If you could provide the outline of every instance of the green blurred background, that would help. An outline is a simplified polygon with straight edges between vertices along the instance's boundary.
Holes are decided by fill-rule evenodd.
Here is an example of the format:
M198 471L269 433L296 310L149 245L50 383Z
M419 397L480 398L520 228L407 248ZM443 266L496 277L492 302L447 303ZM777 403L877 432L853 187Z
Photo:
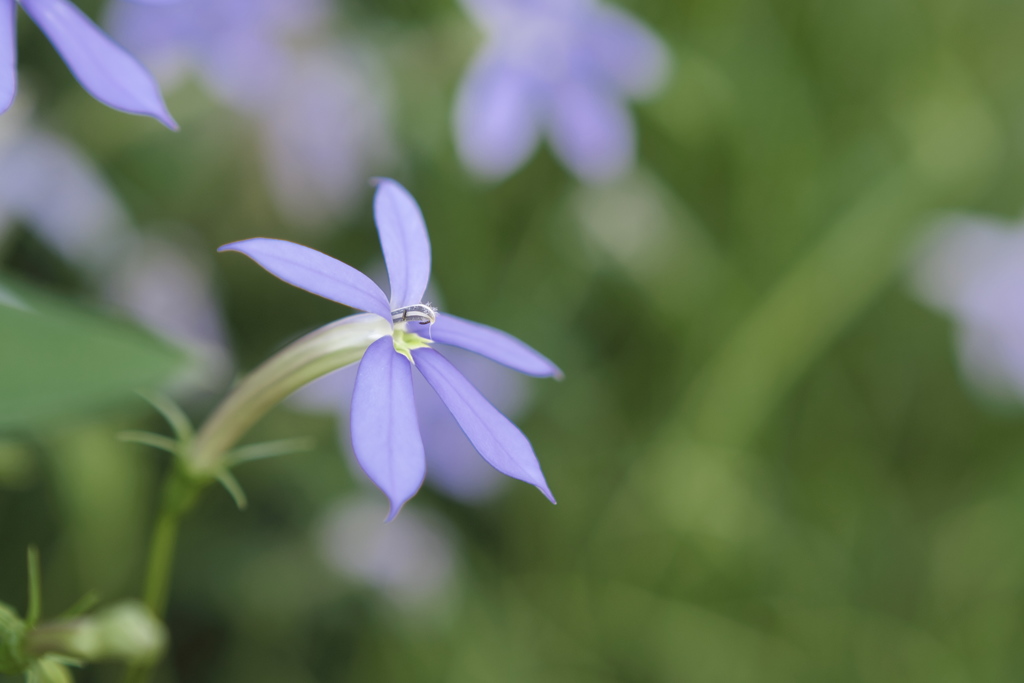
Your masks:
M319 546L325 517L341 501L369 494L339 454L334 419L277 408L249 440L313 435L314 452L249 465L237 472L251 505L240 513L222 490L209 489L184 526L168 620L173 640L161 681L441 681L452 683L574 682L1019 681L1024 675L1024 418L1018 406L981 402L961 378L951 322L915 301L907 286L908 253L937 215L955 208L1015 218L1024 203L1024 3L1014 0L647 0L620 3L661 34L675 56L671 81L659 96L634 108L639 132L639 167L614 187L582 187L545 149L505 183L487 186L465 173L454 154L449 121L453 92L480 38L454 1L344 2L339 26L374 46L389 72L398 161L382 169L416 195L428 220L434 255L434 281L449 311L509 330L561 364L565 382L531 380L532 402L516 422L532 440L559 505L516 481L489 504L463 506L425 488L402 515L433 520L444 533L445 577L426 598L411 599L332 572ZM137 595L148 524L152 521L164 455L114 440L121 429L167 430L127 385L152 383L171 353L149 341L137 373L80 401L54 399L52 414L6 420L0 450L0 600L25 608L25 546L41 546L47 612L54 615L90 588L108 600ZM167 100L183 129L176 135L101 107L78 88L38 31L22 26L21 72L36 98L35 120L73 139L97 162L139 223L170 237L184 224L210 254L221 243L258 235L294 239L371 271L380 261L368 187L349 218L313 232L299 232L278 216L254 167L253 128L192 85L174 91ZM219 255L212 263L240 370L250 369L288 341L341 315L336 305L284 285L241 258ZM82 315L103 317L86 282L28 232L20 232L0 254L7 280ZM16 343L0 332L0 365L21 366ZM27 388L0 383L0 406L19 406ZM117 680L113 665L82 669L78 681ZM56 362L37 376L88 382ZM185 404L197 420L214 404L213 392ZM121 360L90 355L92 369L125 370Z

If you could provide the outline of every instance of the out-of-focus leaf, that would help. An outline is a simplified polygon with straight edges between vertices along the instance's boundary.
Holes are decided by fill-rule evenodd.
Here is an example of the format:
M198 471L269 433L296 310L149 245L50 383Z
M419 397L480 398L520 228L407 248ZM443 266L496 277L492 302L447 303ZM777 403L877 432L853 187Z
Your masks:
M181 353L151 335L123 322L105 318L25 287L11 284L11 288L25 304L25 308L0 307L0 427L42 420L63 414L90 409L139 389L157 386L171 375L184 361Z

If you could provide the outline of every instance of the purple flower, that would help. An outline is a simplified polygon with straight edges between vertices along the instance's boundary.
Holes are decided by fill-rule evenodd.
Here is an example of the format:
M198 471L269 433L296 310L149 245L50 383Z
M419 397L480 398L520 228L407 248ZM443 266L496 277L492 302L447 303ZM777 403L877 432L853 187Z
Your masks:
M457 97L454 119L457 148L464 163L473 172L487 179L501 179L516 170L532 155L543 133L548 136L555 153L581 181L602 182L617 178L632 166L635 154L635 130L624 100L650 95L661 86L667 72L668 55L661 41L647 28L622 11L594 0L462 0L464 6L486 35L486 42L466 75Z
M426 483L448 497L469 504L481 504L496 497L505 490L506 479L481 459L441 400L422 377L413 375L414 395L427 465ZM456 348L448 348L445 356L502 413L513 419L523 410L529 397L526 380L516 372L476 354ZM333 413L346 417L351 409L351 397L356 377L357 366L349 366L322 377L305 386L290 397L289 405L298 410L315 413ZM347 420L338 420L339 443L355 465Z
M412 369L414 365L437 393L480 455L498 471L533 485L554 502L532 448L525 435L475 389L434 347L435 342L470 350L528 375L542 377L561 376L559 369L544 356L505 332L438 311L422 301L431 271L430 243L421 210L411 195L395 180L381 179L375 195L374 212L391 286L391 301L371 279L350 266L314 250L284 240L254 238L221 246L220 251L237 251L248 256L272 274L286 282L333 301L383 317L392 325L393 334L374 341L367 349L359 366L352 397L351 434L356 459L369 477L391 500L390 520L417 491L425 478L426 460L414 401Z
M159 89L149 72L125 50L113 41L80 10L67 0L17 0L28 15L45 33L81 85L95 98L110 107L129 113L151 116L175 131L177 126L167 109ZM17 85L16 32L16 0L0 0L0 112L6 111L13 102Z

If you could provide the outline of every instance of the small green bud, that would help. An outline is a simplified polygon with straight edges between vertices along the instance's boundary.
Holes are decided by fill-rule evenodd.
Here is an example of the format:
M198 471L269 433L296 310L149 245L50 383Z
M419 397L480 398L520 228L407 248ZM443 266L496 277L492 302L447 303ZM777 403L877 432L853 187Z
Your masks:
M132 663L144 663L154 661L162 655L167 643L167 634L164 626L144 604L136 602L122 602L91 615L69 620L62 620L45 623L30 632L26 638L26 649L33 654L56 653L85 661L116 660Z
M24 651L24 642L26 626L15 611L4 603L0 603L0 674L15 674L23 672L29 663Z

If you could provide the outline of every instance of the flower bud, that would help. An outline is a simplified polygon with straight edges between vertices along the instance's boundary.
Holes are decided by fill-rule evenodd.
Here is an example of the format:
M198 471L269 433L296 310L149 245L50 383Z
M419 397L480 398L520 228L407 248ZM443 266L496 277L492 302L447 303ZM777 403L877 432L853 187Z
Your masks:
M167 639L166 629L147 607L137 602L122 602L85 617L42 624L27 636L27 648L32 654L55 653L87 661L116 660L132 663L144 663L158 659L166 647Z

